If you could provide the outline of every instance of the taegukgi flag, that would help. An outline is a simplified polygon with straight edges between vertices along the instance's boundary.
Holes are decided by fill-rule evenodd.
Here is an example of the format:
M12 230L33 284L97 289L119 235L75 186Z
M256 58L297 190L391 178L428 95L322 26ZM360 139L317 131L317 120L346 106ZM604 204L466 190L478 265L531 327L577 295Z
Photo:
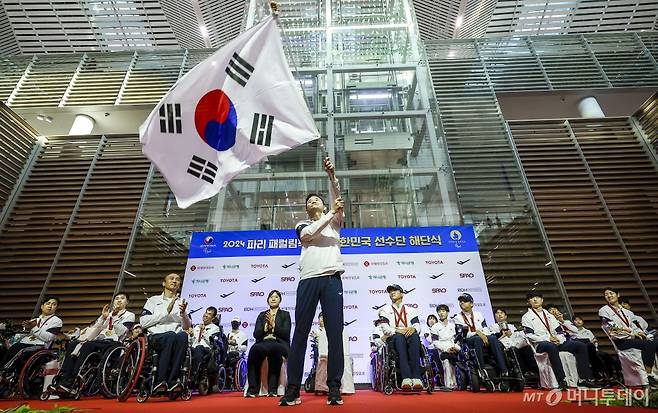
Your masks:
M259 24L242 34L195 67L176 83L162 99L139 129L143 152L156 166L163 175L176 198L179 207L184 208L215 195L239 173L269 155L278 154L319 137L318 130L287 64L275 19L271 15Z

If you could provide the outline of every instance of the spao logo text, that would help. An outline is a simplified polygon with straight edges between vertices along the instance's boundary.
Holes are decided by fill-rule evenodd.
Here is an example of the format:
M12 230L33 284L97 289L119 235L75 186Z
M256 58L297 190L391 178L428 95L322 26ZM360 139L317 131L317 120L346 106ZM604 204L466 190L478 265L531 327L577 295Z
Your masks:
M260 297L264 296L264 292L262 291L253 291L251 292L250 293L250 297Z
M281 282L292 282L296 281L296 278L292 276L284 276L282 277L281 278Z
M435 294L440 294L447 293L447 289L445 288L432 288L432 293Z
M474 278L474 274L472 273L460 273L459 276L461 278Z

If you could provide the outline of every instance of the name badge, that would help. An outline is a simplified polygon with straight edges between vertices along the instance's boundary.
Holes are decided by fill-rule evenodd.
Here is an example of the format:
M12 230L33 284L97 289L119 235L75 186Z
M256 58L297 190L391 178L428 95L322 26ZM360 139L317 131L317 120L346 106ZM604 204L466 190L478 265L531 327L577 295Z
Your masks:
M113 335L113 331L112 330L108 330L105 332L105 336L108 337L109 337Z

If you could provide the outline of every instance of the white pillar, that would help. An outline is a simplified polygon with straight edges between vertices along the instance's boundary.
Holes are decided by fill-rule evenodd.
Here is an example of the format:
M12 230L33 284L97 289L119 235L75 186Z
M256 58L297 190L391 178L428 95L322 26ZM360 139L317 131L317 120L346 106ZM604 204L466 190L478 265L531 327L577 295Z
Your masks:
M590 96L584 98L578 102L578 109L582 118L604 118L605 116L596 98L594 97Z
M95 123L94 119L89 116L82 114L77 114L68 134L70 135L87 135L91 133L94 127Z

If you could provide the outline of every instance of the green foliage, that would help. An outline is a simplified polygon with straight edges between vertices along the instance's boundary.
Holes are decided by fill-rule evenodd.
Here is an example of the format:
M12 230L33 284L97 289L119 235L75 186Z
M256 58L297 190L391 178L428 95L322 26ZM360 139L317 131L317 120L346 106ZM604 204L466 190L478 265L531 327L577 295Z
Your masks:
M24 404L11 409L2 410L1 413L64 413L73 412L75 409L71 407L59 406L55 405L53 409L46 410L38 409L32 409L28 404Z

